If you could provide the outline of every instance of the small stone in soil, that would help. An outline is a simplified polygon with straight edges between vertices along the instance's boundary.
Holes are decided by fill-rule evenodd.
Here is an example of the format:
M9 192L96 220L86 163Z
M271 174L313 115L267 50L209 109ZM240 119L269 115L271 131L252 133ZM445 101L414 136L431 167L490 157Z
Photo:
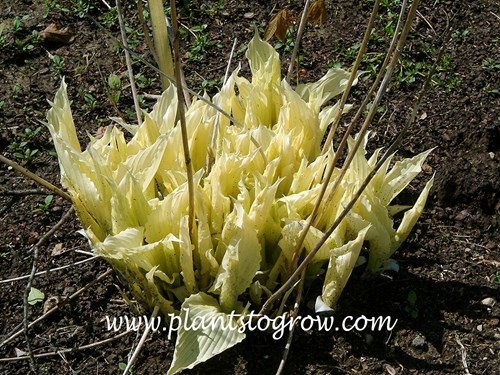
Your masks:
M421 348L425 346L426 345L426 341L424 337L420 335L418 335L413 339L412 344L414 347Z
M495 299L490 297L486 298L481 301L481 304L487 306L491 307L495 305Z

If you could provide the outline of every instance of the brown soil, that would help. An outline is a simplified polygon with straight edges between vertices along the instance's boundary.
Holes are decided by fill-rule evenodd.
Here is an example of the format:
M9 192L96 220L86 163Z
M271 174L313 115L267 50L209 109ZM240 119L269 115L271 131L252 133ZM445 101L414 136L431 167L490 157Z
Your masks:
M500 367L499 289L499 196L500 186L498 44L500 24L497 2L492 0L423 1L404 58L415 64L433 56L427 51L440 49L448 23L455 30L445 50L449 65L439 72L423 103L416 122L401 147L400 154L407 157L434 146L426 170L437 177L425 211L409 239L395 255L401 272L389 273L369 282L360 281L360 271L354 272L335 313L336 322L347 316L390 316L398 322L393 331L334 332L296 331L285 371L290 374L461 374L495 374ZM48 132L44 127L35 138L22 137L26 129L37 129L61 81L51 56L58 55L63 61L61 72L66 78L81 142L86 143L86 131L95 134L101 126L110 125L109 117L117 115L106 95L108 73L125 74L124 57L114 51L115 41L90 19L104 22L105 2L93 1L88 17L80 18L74 10L75 1L61 1L71 12L53 8L46 16L43 0L4 0L0 6L0 22L8 21L0 51L0 153L17 161L49 181L59 184L58 166ZM288 1L192 1L189 14L181 10L182 22L189 27L207 23L204 33L215 43L206 47L201 61L186 61L185 73L192 88L223 76L233 38L238 37L237 51L253 37L253 23L264 28L273 13L287 5L294 12L300 11ZM40 188L33 182L0 163L0 274L2 280L28 274L32 268L33 244L56 224L70 206L57 197L47 210L34 212L48 194L12 196L5 193ZM118 292L119 278L111 275L29 331L34 354L93 344L117 334L106 331L104 317L135 314ZM328 19L323 28L308 27L302 45L303 81L319 78L334 62L350 63L344 49L360 42L372 2L328 2ZM269 333L252 333L240 344L185 374L274 374L278 366L286 340L275 341ZM139 340L133 333L106 344L37 360L39 373L116 374ZM408 117L426 72L423 68L415 75L416 81L392 85L373 129L378 134L371 142L376 147L386 145ZM40 247L38 270L46 270L87 258L76 250L90 251L85 240L76 232L80 227L75 217ZM103 260L94 261L34 278L34 286L50 297L65 298L92 281L109 268ZM23 318L23 296L26 280L0 283L1 342L19 328ZM174 343L158 332L148 339L134 367L134 374L164 374L171 363ZM0 374L25 374L30 372L28 360L2 361L28 349L23 335L0 348ZM41 42L28 46L33 30L41 31L53 21L71 28L76 38L72 44ZM14 143L29 142L19 149L39 150L29 161L15 156ZM118 108L123 114L133 109L128 88L124 89ZM318 285L313 284L306 292L302 316L315 313L308 307ZM13 18L29 15L16 33L10 31ZM43 313L43 303L30 307L30 322ZM139 62L134 68L151 79L157 75ZM152 60L141 37L134 50ZM141 92L158 93L158 81L147 84ZM232 67L241 60L244 74L249 71L241 53L237 53ZM90 108L83 95L90 94L97 100L97 107ZM359 105L364 82L351 101ZM405 197L414 199L423 179ZM116 23L106 27L114 37L119 34ZM132 20L135 10L131 5L126 14ZM412 304L407 296L415 294L417 300ZM137 21L130 21L137 31ZM62 248L58 255L52 250Z

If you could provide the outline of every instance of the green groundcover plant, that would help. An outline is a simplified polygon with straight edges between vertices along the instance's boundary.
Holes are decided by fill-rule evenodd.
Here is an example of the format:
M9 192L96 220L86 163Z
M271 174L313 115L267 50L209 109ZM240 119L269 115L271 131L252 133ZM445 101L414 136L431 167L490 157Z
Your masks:
M242 327L245 315L261 307L263 302L282 284L297 265L293 252L300 233L312 211L322 185L325 171L334 156L333 147L321 154L321 144L324 134L339 110L338 103L324 106L344 91L350 73L340 69L331 69L317 82L299 85L294 89L281 77L279 53L256 35L250 42L247 53L252 75L251 81L239 76L237 68L211 101L236 119L230 120L204 101L196 100L186 110L187 129L194 173L194 225L191 233L188 224L188 188L180 128L177 123L177 98L174 85L170 85L140 126L122 124L133 135L128 142L119 127L109 127L100 139L92 138L83 152L76 135L64 80L48 113L48 125L58 154L63 186L68 189L80 222L97 255L106 259L127 281L133 295L145 307L152 310L156 307L165 318L175 314L187 322L199 317L216 322L207 329L179 330L170 374L193 366L244 340L244 330L226 330L229 323ZM334 307L357 261L364 242L369 246L368 272L374 273L384 269L390 257L407 237L422 211L432 183L428 181L413 207L391 205L393 200L421 170L428 151L411 158L393 163L388 158L352 209L309 263L309 271L313 276L324 270L322 294L318 297L319 304ZM302 254L309 253L350 200L379 157L379 149L368 158L365 154L367 135L335 194L306 236ZM402 218L396 228L392 217L404 210ZM270 312L270 318L282 314L280 309Z

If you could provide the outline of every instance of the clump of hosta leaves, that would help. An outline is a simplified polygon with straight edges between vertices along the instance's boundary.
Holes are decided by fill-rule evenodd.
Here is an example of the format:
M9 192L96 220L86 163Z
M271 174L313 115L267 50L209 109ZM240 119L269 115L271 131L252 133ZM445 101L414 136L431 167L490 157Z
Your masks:
M159 307L162 315L181 314L181 319L189 321L197 317L219 319L217 324L203 331L180 329L170 373L196 365L243 340L244 332L223 330L222 322L240 324L231 312L243 314L256 309L283 283L291 264L298 236L312 210L320 190L324 173L333 156L333 148L321 155L321 141L338 110L338 104L322 107L343 92L350 73L340 69L333 69L317 82L299 85L295 90L281 77L279 56L275 50L257 36L250 42L247 54L252 74L251 81L239 76L236 69L212 101L235 118L234 123L205 102L197 99L186 111L187 128L194 172L195 226L190 234L188 224L188 188L180 128L176 119L177 99L173 85L166 90L140 126L124 125L134 135L128 142L119 127L109 127L100 139L92 138L86 150L82 151L77 138L64 81L48 114L48 124L59 158L62 185L68 189L81 224L97 255L102 256L126 279L134 296L147 308ZM391 202L419 172L427 152L413 158L397 162L390 168L390 159L384 164L354 207L315 256L310 267L326 270L322 294L319 298L322 304L334 307L355 265L364 242L368 240L370 251L368 269L373 272L379 271L409 233L421 213L432 182L428 182L414 206L407 211L396 229L392 217L406 207L392 206ZM378 150L367 160L364 149L366 137L339 188L319 219L307 234L303 251L310 252L350 199L377 161Z

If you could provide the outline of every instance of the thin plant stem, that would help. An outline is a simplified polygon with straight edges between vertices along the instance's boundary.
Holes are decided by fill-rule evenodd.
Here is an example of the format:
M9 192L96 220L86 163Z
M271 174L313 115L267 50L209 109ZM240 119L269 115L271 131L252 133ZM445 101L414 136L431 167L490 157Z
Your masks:
M280 375L283 373L284 369L289 353L293 339L293 335L295 330L295 324L292 324L290 328L289 334L287 340L287 341L280 364L276 373L276 375ZM297 318L302 297L304 286L306 272L306 268L302 272L300 281L293 312L292 313L291 322L295 322Z
M10 166L17 171L48 189L64 199L70 202L72 201L70 196L66 193L46 180L23 167L17 163L1 155L0 156L0 161Z
M73 348L69 348L46 353L34 354L34 358L44 358L72 352L94 348L101 345L108 343L117 339L125 336L131 332L133 332L130 330L121 333L115 336L96 342L78 347ZM4 358L0 358L0 362L7 362L23 360L30 358L27 356L20 356L18 357Z
M146 324L146 327L140 340L131 358L128 362L126 367L123 372L123 375L125 375L129 374L129 371L136 360L142 348L151 328L151 324ZM156 305L151 316L151 320L155 319L159 311L160 306Z
M94 256L93 256L80 261L79 261L66 265L50 269L44 271L40 271L35 273L35 276L38 276L62 270L76 266L85 263L98 259L100 257ZM30 278L30 275L23 275L25 276L21 276L13 278L8 279L0 280L0 284L18 281Z
M295 41L294 48L292 52L290 63L287 74L286 79L287 82L290 83L291 77L293 70L295 60L298 53L300 42L301 41L306 24L307 14L309 7L310 0L306 0L302 14L297 33Z
M20 197L18 196L37 195L45 195L48 193L47 192L43 190L33 189L14 191L9 191L1 189L0 190L0 196L13 196Z
M364 54L366 50L371 33L378 11L380 0L376 0L367 26L365 32L359 51L350 76L339 105L339 109L330 128L327 138L323 146L322 152L323 154L327 152L331 144L339 123L342 116L343 109L347 101L347 99L350 93L350 90L355 79Z
M137 122L140 127L142 122L141 117L141 109L139 103L133 70L128 46L127 39L123 17L123 13L121 4L121 0L116 0L117 13L120 27L122 42L123 46L128 48L124 48L125 57L133 99L137 118Z
M178 28L178 24L175 0L170 0L171 9L172 27L174 35L174 41L173 45L174 55L174 66L176 86L178 99L177 114L180 122L184 155L187 178L189 199L188 216L188 225L190 236L194 236L192 232L194 224L194 189L193 172L190 154L186 120L185 115L185 106L183 100L183 91L181 81L180 52L180 38Z
M187 87L187 81L186 83L184 72L181 64L180 68L181 82L183 89L184 98L186 105L189 109L192 103L188 90L184 88ZM174 43L174 37L172 32L169 32L169 37L171 45L172 44ZM165 20L167 24L167 28L171 31L171 27L169 21L167 17L165 17Z
M335 154L332 163L335 165L346 147L349 135L353 132L354 128L365 109L369 101L382 79L387 74L386 69L389 61L397 62L397 60L391 59L398 41L397 37L402 26L407 2L408 1L404 0L402 4L397 24L395 33L392 39L387 53L375 81L367 94L345 133ZM319 221L326 211L347 168L343 168L333 184L327 197L322 206L323 208L319 214L313 219L313 226ZM370 112L373 119L377 106L372 105ZM364 134L365 127L361 129L360 133ZM355 145L353 149L356 150L358 146ZM361 142L362 136L359 137L359 142Z

